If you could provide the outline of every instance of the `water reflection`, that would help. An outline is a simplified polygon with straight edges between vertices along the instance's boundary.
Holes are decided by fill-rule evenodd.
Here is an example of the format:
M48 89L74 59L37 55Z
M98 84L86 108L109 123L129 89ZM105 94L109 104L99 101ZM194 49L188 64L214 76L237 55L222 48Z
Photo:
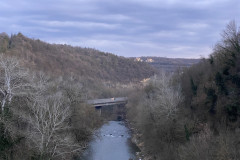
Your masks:
M125 126L123 122L115 121L110 121L110 122L104 125L100 128L98 136L95 137L90 143L89 148L85 151L83 156L80 160L124 160L135 159L135 153L137 148L133 146L130 140L130 136L128 128Z

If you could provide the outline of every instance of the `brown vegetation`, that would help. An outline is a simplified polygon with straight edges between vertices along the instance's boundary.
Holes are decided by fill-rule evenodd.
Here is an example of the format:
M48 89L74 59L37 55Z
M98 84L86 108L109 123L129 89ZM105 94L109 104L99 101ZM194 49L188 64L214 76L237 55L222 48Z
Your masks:
M154 74L154 70L151 66L146 63L140 62L136 62L133 60L127 58L121 57L108 53L101 52L97 50L89 48L74 47L67 45L63 45L51 44L47 43L37 40L30 39L26 37L20 33L9 37L5 34L0 34L0 52L6 53L8 55L12 55L18 58L23 60L22 64L28 68L59 76L71 76L90 79L93 80L99 80L117 82L128 82L139 81L143 79L151 76Z
M128 111L128 118L134 129L134 133L138 138L138 143L144 155L146 155L145 159L168 160L173 160L177 159L186 160L236 160L240 158L240 136L239 132L240 128L240 53L240 33L234 22L230 22L226 29L222 34L223 38L216 46L212 55L207 59L203 59L198 63L177 73L167 80L168 83L163 83L165 78L161 76L156 82L152 81L144 88L133 95L129 98ZM158 83L166 85L170 90L170 96L165 92L159 92L159 90L164 90L164 86L159 87ZM164 101L168 102L168 98L171 102L173 107L174 114L172 114L167 102L162 106ZM176 96L185 97L182 101ZM179 84L181 87L181 93L178 88ZM171 95L174 97L172 100Z
M38 159L42 160L49 159L68 159L72 157L77 156L85 149L90 138L94 130L101 125L102 121L98 114L93 110L95 109L83 103L85 97L85 93L83 90L83 85L73 78L66 79L64 80L60 78L58 79L50 78L40 72L35 74L31 73L18 75L18 73L26 73L24 69L19 64L16 58L10 57L6 57L2 55L1 58L5 65L1 65L0 101L2 105L0 113L0 159Z
M142 63L133 63L128 59L126 64L124 59L110 54L102 53L95 54L96 50L77 48L61 45L52 45L36 40L31 40L20 34L11 37L1 35L1 51L6 53L1 57L0 66L0 100L1 104L0 119L0 159L67 159L76 157L86 145L93 130L101 124L101 120L94 109L81 102L96 94L100 97L112 95L123 94L122 90L117 92L110 90L111 82L100 85L90 78L86 81L80 81L72 75L56 78L59 74L72 73L86 76L97 75L99 79L106 80L128 81L147 76L137 70L141 68L134 68ZM173 75L162 73L158 77L154 77L142 88L131 88L127 110L127 117L130 125L133 129L137 144L145 156L146 160L193 160L238 160L240 156L240 56L240 33L234 22L231 22L223 33L223 38L216 46L213 54L207 59L202 59L197 65L181 70ZM56 72L55 77L48 77L42 73L33 74L23 69L15 58L11 59L10 54L25 58L24 66L32 66L50 73ZM124 79L134 72L137 72L128 79ZM94 70L98 67L102 66L101 70ZM118 69L128 64L123 70ZM75 66L83 68L78 71ZM110 72L114 78L110 79ZM76 58L80 61L72 61ZM83 55L78 52L83 51Z

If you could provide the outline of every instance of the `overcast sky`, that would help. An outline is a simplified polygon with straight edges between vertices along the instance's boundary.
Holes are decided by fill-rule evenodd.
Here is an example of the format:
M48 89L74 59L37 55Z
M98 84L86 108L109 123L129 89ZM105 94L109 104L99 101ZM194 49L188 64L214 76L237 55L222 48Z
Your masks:
M10 35L20 32L29 37L53 43L69 44L74 46L89 47L127 57L138 56L184 57L185 58L193 58L206 57L210 54L215 43L220 40L220 34L223 30L228 22L234 19L239 26L240 24L240 0L0 0L0 32L5 32Z

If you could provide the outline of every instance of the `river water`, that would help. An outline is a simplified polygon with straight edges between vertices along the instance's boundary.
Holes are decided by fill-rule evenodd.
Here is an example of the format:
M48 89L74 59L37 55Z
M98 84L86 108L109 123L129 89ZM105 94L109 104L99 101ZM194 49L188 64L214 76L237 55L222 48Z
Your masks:
M108 123L103 125L97 132L96 136L94 138L90 143L89 148L85 151L81 160L124 160L135 159L135 155L136 151L138 151L136 146L130 142L130 134L128 129L122 121L109 121Z

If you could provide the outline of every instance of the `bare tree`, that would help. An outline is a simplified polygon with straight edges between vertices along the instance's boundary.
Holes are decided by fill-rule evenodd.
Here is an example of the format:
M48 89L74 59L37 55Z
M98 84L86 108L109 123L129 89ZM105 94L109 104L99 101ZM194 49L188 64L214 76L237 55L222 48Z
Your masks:
M235 21L231 21L226 27L226 28L221 35L222 35L222 39L219 43L218 42L214 48L214 52L213 56L217 58L221 62L219 65L223 66L222 65L222 62L224 65L224 63L231 66L234 66L234 62L237 56L238 57L239 57L240 49L240 28L237 28Z
M70 114L69 104L65 102L61 93L56 94L51 96L39 98L36 101L36 98L30 108L31 114L29 118L30 126L28 136L31 145L38 151L41 158L44 159L52 159L56 157L60 158L67 154L70 154L81 150L80 145L75 144L73 139L71 135L70 136L68 121Z
M175 86L171 84L171 76L166 74L165 72L162 72L159 77L154 77L151 81L152 84L155 88L154 97L149 99L148 100L149 105L151 108L155 118L158 119L162 119L164 116L167 120L168 119L175 115L178 109L178 106L179 104L183 99L181 92L181 89L179 85Z
M144 89L143 97L139 98L140 94L137 95L137 98L141 100L134 105L138 106L134 109L133 113L136 118L136 126L138 130L140 142L144 142L144 146L143 149L145 153L151 153L152 157L149 159L177 159L177 153L175 152L176 148L175 147L177 139L184 139L184 132L183 128L181 124L181 120L176 121L177 117L179 116L178 112L180 103L183 99L180 86L175 80L174 82L172 75L161 71L161 74L152 78L151 79Z
M231 21L227 26L225 30L223 31L222 38L223 38L222 40L222 44L218 45L220 44L216 45L227 51L231 53L235 53L234 52L238 54L240 51L240 33L235 22L236 21Z
M19 63L17 59L12 57L5 57L2 53L0 56L0 84L1 104L1 109L3 113L5 107L7 103L11 103L13 97L17 95L22 93L22 89L27 86L26 80L27 74L27 72L22 70L22 69L19 65Z

